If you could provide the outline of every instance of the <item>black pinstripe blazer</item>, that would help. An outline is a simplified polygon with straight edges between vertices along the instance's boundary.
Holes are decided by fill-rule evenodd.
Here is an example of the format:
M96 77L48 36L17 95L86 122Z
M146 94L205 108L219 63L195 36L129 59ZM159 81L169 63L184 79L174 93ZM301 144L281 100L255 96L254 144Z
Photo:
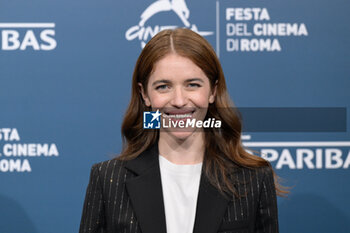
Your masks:
M166 233L166 224L159 165L158 156L158 146L153 146L135 159L128 161L111 160L93 165L91 170L90 179L86 194L79 233ZM248 193L241 198L232 197L228 199L221 195L217 189L211 185L202 172L198 196L196 214L193 233L246 233L250 232L273 233L278 232L278 223L276 197L272 171L269 167L254 169L241 168L234 172L237 180L242 181L236 187L240 194Z

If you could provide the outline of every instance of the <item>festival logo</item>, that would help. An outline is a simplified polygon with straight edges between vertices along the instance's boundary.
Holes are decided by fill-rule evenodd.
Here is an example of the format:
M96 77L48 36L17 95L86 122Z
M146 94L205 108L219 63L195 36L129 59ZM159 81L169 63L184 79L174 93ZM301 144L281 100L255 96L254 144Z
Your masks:
M0 174L4 172L32 172L32 167L31 163L36 160L40 159L59 158L59 151L56 144L51 142L42 143L32 142L28 143L23 141L17 128L0 128Z
M200 31L195 23L190 23L190 11L186 4L185 0L157 0L148 6L142 13L138 25L133 26L129 28L126 32L125 36L127 40L131 41L137 38L141 43L141 47L143 48L149 39L150 39L159 32L166 29L174 29L178 27L183 27L188 28L194 31L203 36L208 36L214 33L210 31ZM160 13L164 13L165 12L175 14L181 21L183 25L163 25L159 24L155 25L148 24L148 22L151 18Z

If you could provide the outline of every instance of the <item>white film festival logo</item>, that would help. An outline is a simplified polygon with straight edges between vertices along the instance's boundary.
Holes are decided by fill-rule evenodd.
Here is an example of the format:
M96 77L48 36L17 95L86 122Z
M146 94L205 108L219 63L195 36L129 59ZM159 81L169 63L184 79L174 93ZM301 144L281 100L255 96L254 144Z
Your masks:
M17 128L0 128L0 174L3 172L32 172L32 167L31 163L40 158L41 159L55 158L59 157L59 152L56 143L35 143L33 142L29 143L23 142L19 132Z
M1 39L1 50L7 51L20 50L24 50L31 49L37 51L42 50L46 51L55 49L57 45L55 38L55 23L0 23Z
M178 27L185 27L190 29L194 31L203 36L213 35L213 32L209 31L199 31L196 24L191 24L189 20L190 16L190 11L187 6L185 0L157 0L148 6L143 12L140 17L139 24L131 27L127 30L125 35L127 40L131 41L137 38L137 39L141 41L141 47L143 48L149 39L151 38L159 32L166 29L174 29ZM146 26L146 22L151 18L157 14L163 12L175 13L184 25L162 25Z

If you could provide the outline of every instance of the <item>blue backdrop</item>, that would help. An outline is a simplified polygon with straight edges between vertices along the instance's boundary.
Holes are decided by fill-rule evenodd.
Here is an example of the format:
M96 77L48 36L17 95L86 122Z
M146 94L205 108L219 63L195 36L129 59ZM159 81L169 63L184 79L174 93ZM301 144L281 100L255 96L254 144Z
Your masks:
M91 164L112 158L121 151L120 125L130 97L131 77L134 65L143 45L157 32L165 28L187 27L200 33L212 44L220 58L225 74L230 95L238 107L343 107L347 113L350 106L350 47L349 43L350 29L350 2L343 0L325 1L223 0L211 1L207 0L117 1L66 1L21 0L13 1L0 0L0 182L0 233L57 233L78 231L84 198ZM288 233L301 232L350 232L349 187L350 145L349 126L342 132L245 132L243 139L246 146L263 153L264 157L271 161L278 174L293 188L289 198L279 198L279 209L280 231ZM349 124L349 117L345 116L345 123ZM333 123L325 121L325 125Z

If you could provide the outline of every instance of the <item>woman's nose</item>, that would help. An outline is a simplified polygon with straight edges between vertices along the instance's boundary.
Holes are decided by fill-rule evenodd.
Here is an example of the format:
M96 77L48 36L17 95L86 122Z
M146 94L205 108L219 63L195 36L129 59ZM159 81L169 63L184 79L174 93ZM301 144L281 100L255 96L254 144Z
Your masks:
M187 105L188 99L185 91L181 88L175 88L173 94L171 102L172 105L176 107L180 108Z

